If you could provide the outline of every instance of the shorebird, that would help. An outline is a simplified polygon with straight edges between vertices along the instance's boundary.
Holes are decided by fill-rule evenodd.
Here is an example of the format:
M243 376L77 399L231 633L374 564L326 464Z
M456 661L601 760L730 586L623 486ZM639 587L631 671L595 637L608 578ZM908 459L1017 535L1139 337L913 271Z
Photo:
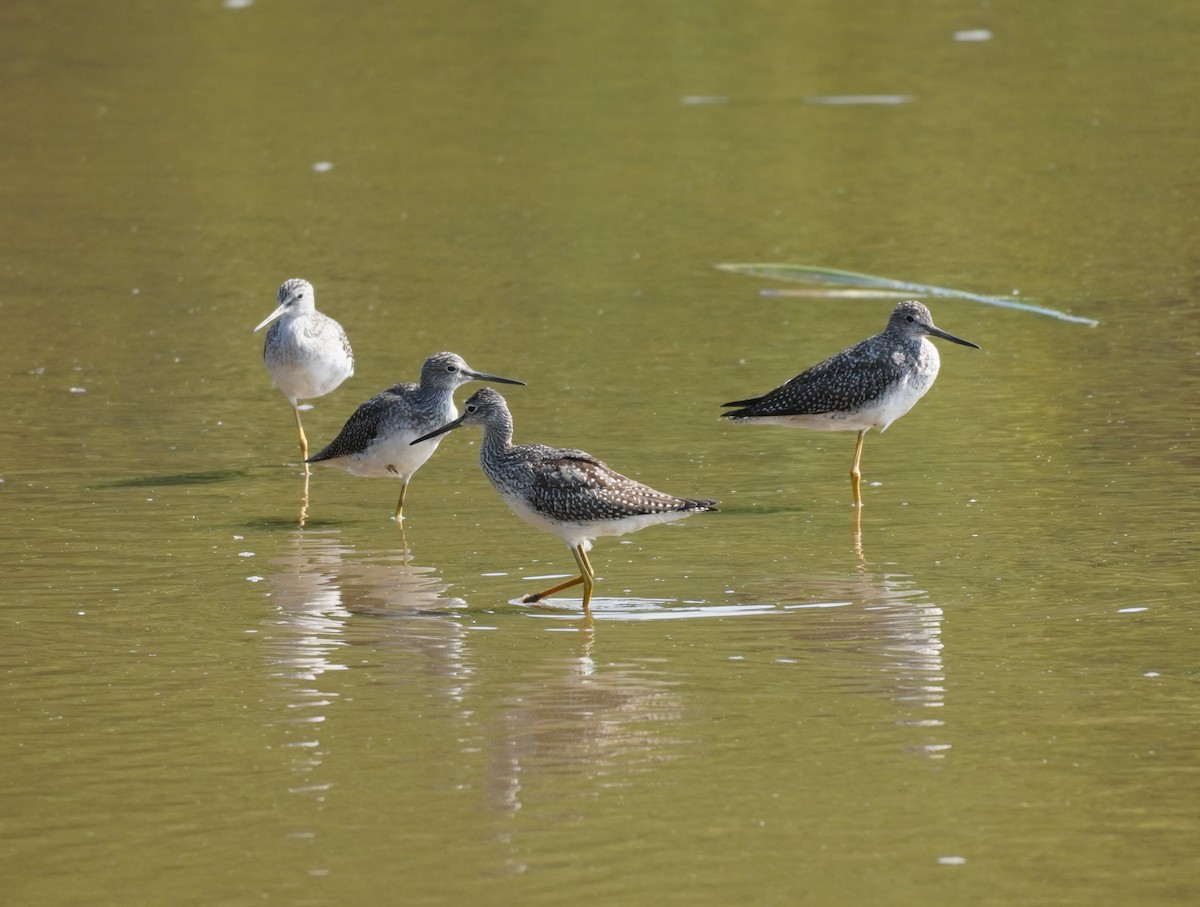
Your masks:
M401 489L395 512L397 522L402 520L406 490L413 475L432 455L440 442L438 438L418 445L413 441L458 416L452 395L459 386L474 380L524 385L523 381L475 371L458 355L447 351L428 357L422 366L420 382L396 384L360 405L331 443L308 459L307 463L324 463L341 468L356 476L391 476L400 479Z
M952 335L935 326L928 308L918 301L899 302L891 314L885 330L808 369L781 386L761 396L723 404L738 409L721 415L737 422L756 422L827 431L858 431L858 435L850 474L855 508L861 508L860 461L865 433L874 426L882 432L894 421L908 412L932 385L939 371L940 356L929 335L978 349L978 345Z
M656 524L678 520L697 512L716 510L718 501L675 497L649 487L618 473L585 451L536 445L512 445L513 420L503 395L485 386L466 400L462 416L419 438L413 444L437 437L462 425L480 425L484 433L479 455L482 469L502 498L518 516L540 529L560 538L570 549L581 574L546 590L525 596L522 601L529 604L581 583L584 587L582 608L588 611L596 576L587 554L595 537L618 536Z
M255 328L254 333L271 324L264 342L264 362L275 385L288 400L294 411L302 461L308 458L308 445L301 419L299 401L322 396L331 392L354 373L354 356L345 332L340 323L315 309L315 290L308 281L294 277L283 283L278 291L278 307Z

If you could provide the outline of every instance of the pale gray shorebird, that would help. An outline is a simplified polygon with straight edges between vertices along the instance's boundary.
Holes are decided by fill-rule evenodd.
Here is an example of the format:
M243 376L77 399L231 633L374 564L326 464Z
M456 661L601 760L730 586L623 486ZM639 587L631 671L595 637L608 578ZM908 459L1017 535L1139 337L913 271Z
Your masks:
M940 356L929 335L978 349L978 345L952 335L936 327L927 306L912 300L897 304L883 332L865 340L808 369L781 386L761 396L723 404L741 408L721 415L737 422L756 422L827 431L858 431L851 476L855 508L861 508L860 461L865 433L875 426L882 432L894 421L908 412L932 385L939 371Z
M581 583L584 587L582 608L588 611L596 576L587 554L595 537L618 536L655 524L674 521L701 511L715 511L718 501L674 497L619 474L599 460L580 450L534 445L512 445L513 421L504 397L492 388L484 387L467 399L460 417L416 440L414 444L436 437L462 425L480 425L484 433L479 455L482 469L502 498L519 517L536 527L560 538L569 546L581 574L548 589L523 597L522 602L531 603Z
M254 333L271 324L264 342L264 362L275 385L288 400L294 411L302 462L308 458L308 445L301 419L299 401L327 395L354 374L354 356L345 332L339 323L316 309L314 288L307 280L292 278L283 283L278 291L278 307L255 328Z
M427 358L422 366L420 382L396 384L360 405L331 443L308 459L308 463L324 463L341 468L354 475L367 477L388 476L400 479L401 487L395 514L397 522L402 520L406 490L413 475L433 454L440 442L440 437L417 444L415 440L458 417L452 394L458 387L471 381L488 381L518 385L526 382L472 370L459 355L443 351Z

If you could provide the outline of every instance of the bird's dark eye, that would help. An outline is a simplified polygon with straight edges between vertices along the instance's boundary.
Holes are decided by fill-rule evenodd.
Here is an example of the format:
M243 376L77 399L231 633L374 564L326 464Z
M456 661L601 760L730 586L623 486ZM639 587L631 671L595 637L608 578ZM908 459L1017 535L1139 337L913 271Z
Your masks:
M449 373L453 373L458 370L456 366L452 365L447 365L445 370Z
M477 406L473 404L470 404L465 407L468 414L469 413L475 413L477 410Z
M916 319L915 318L915 317L911 315L907 315L906 317L906 321L910 323L914 323Z

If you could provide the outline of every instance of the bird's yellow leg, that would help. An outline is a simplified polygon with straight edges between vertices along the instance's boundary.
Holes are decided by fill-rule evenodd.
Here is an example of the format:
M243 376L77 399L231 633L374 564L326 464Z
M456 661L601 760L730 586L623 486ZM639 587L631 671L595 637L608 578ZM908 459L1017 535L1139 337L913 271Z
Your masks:
M525 596L522 600L523 603L533 603L555 593L582 583L585 587L584 592L583 605L584 611L588 610L592 591L594 584L594 571L582 544L570 548L580 570L581 574L543 591Z
M403 520L403 516L402 512L407 488L407 482L402 481L400 493L395 512L395 519L398 523Z
M582 543L571 549L581 570L581 578L584 585L584 591L582 607L585 612L590 611L590 601L594 585L595 573Z
M555 593L579 584L586 580L582 574L555 586L541 592L535 593L525 596L522 600L523 603L533 603Z
M301 459L304 466L305 474L307 476L311 473L307 463L308 453L308 444L301 420L300 410L296 404L292 404L295 417L299 443L301 452Z
M855 508L861 508L862 504L860 489L860 482L861 478L860 467L860 462L865 432L865 430L858 433L853 463L850 474Z

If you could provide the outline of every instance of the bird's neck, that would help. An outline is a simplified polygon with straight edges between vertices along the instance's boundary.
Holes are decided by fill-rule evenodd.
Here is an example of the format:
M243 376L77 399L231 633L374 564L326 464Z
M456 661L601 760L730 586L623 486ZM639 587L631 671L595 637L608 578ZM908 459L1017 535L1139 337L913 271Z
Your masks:
M501 456L512 446L513 424L510 416L506 413L503 418L498 418L485 424L483 428L483 437L480 450L481 459L485 460L491 457Z
M432 383L421 382L416 397L423 403L431 408L448 403L453 409L453 395L454 389Z

